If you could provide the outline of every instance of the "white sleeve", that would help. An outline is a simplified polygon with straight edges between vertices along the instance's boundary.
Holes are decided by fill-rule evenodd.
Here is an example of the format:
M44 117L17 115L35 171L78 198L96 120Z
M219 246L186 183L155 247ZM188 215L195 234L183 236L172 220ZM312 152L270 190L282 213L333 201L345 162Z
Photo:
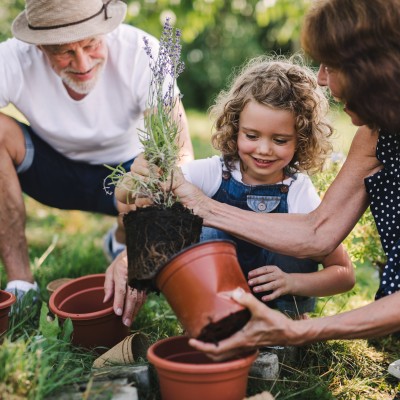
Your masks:
M300 213L305 214L310 212L317 208L321 201L321 200L314 186L309 177L303 174L299 173L296 180L292 184L289 189L288 196L288 213Z
M216 192L220 186L222 178L222 169L220 157L217 155L209 158L197 160L184 164L181 168L184 175L187 180L202 190L208 197L212 197Z
M19 94L23 80L21 72L21 66L18 61L18 58L16 53L18 44L15 39L10 39L0 44L0 109L6 106L11 102L13 102L14 98Z

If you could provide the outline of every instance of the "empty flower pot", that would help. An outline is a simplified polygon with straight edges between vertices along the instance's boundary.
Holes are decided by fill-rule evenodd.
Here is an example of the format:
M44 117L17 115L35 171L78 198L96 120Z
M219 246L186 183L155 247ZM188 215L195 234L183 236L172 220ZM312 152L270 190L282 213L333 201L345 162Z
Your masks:
M191 347L188 343L188 337L179 336L165 339L157 342L150 347L147 353L147 357L150 363L154 365L158 376L162 400L241 400L245 397L249 370L257 355L257 350L241 357L222 362L213 362L203 353Z
M4 334L8 329L9 321L9 315L11 308L12 305L16 302L16 298L14 294L8 292L3 290L0 290L0 335Z
M97 353L102 353L118 343L129 334L129 328L123 325L121 317L117 316L113 310L113 299L103 303L105 274L95 274L81 277L70 281L58 287L50 297L49 304L50 309L53 314L57 315L62 324L69 317L73 323L72 344L76 346L91 349L96 348Z
M190 246L173 257L156 276L156 285L165 297L189 336L197 338L203 341L215 342L230 336L244 326L250 318L250 312L231 298L230 293L239 286L248 293L250 291L237 259L236 248L234 242L227 240L213 240Z

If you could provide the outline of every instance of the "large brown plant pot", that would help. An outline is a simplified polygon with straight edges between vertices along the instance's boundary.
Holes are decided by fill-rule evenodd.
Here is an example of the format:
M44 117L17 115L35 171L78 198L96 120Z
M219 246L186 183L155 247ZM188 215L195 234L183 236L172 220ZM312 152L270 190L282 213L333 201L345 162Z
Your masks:
M251 292L239 265L234 242L227 240L213 240L190 246L173 257L156 276L156 285L165 297L189 336L208 342L216 342L230 336L244 326L250 318L250 312L230 298L229 293L239 287L246 291Z
M16 302L16 298L14 294L8 292L3 290L0 290L0 335L2 335L6 333L8 329L9 323L9 315L11 308L12 305Z
M148 291L156 291L154 284L154 279L158 272L170 258L183 249L199 241L202 225L202 219L194 214L180 203L175 203L172 207L156 206L151 206L143 208L139 208L124 215L123 221L126 233L126 240L128 264L128 284L130 287Z
M53 314L57 315L61 324L69 317L72 321L73 326L72 341L73 345L91 350L95 349L97 353L101 354L118 343L129 334L129 328L122 323L122 318L116 315L113 310L113 298L103 304L105 274L95 274L81 277L70 281L57 288L50 297L49 304L50 309Z
M225 362L214 362L202 353L189 346L187 337L179 336L165 339L157 342L150 347L147 353L148 360L156 369L158 376L162 400L241 400L245 397L249 370L257 355L257 351L248 354Z

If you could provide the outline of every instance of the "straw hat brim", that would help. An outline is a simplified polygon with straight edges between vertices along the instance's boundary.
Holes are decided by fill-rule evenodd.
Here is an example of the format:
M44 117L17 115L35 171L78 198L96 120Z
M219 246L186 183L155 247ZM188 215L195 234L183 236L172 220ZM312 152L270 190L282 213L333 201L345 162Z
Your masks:
M41 30L34 30L29 27L26 15L26 11L21 12L16 18L12 24L11 29L14 36L20 40L31 44L42 45L50 45L71 43L108 33L114 30L124 19L126 14L127 8L126 4L121 1L110 3L107 10L109 18L105 19L104 13L101 13L95 17L84 22L64 27Z

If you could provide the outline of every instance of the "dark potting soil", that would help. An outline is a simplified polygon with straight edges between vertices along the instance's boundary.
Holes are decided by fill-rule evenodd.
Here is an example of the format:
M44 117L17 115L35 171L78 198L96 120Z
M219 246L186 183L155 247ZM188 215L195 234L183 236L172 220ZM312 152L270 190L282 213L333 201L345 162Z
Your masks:
M128 265L128 285L139 290L158 291L154 283L154 279L160 269L178 252L191 245L199 242L203 220L177 201L172 207L159 206L155 205L131 211L123 216L124 227L125 225Z
M250 312L247 308L243 310L235 313L233 313L217 322L208 324L201 330L200 335L196 338L204 342L211 342L216 343L221 340L225 339L229 337L241 329L249 320L251 316Z

